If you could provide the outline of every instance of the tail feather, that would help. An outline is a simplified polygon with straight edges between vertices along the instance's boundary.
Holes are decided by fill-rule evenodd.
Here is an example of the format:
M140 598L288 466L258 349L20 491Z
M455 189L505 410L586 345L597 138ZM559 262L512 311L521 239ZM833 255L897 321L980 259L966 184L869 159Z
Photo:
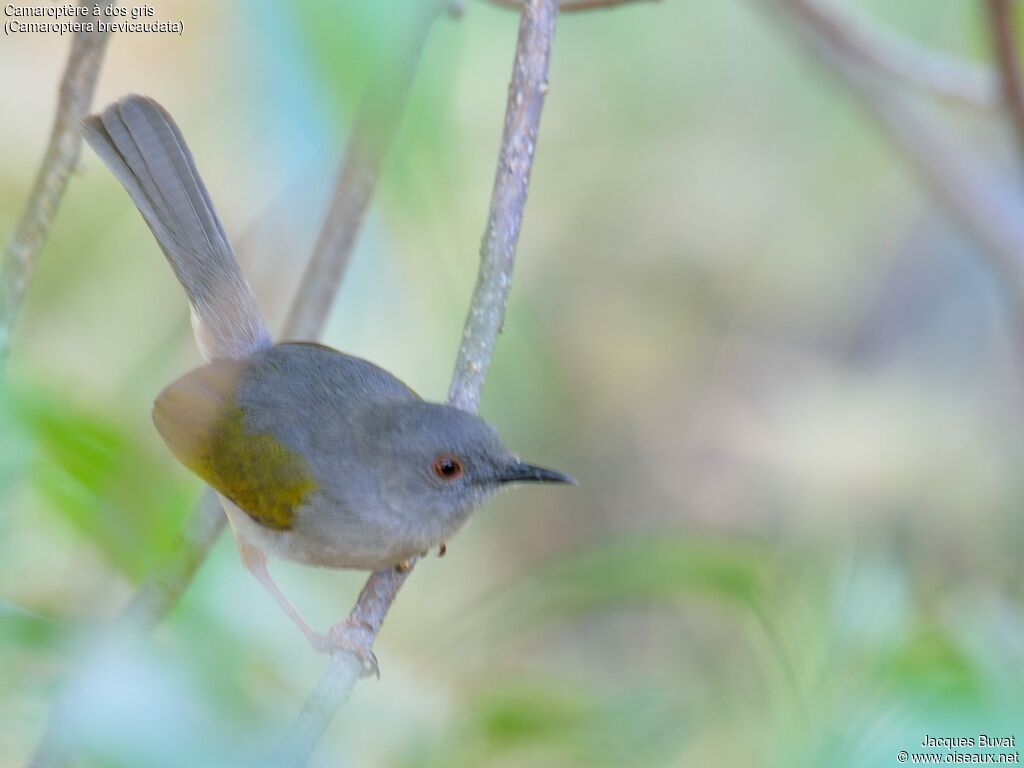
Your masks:
M99 114L87 117L82 123L83 136L125 188L152 231L189 298L197 342L206 359L245 357L270 344L270 336L253 294L239 268L225 232L184 139L170 115L153 99L133 95L116 102Z

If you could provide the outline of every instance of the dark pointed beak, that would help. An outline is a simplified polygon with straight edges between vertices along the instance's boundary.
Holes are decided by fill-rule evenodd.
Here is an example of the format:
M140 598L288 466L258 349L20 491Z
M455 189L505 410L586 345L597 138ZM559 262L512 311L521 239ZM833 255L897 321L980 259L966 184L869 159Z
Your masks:
M556 483L578 485L578 480L566 474L542 467L522 462L517 462L504 468L497 477L498 482L505 483Z

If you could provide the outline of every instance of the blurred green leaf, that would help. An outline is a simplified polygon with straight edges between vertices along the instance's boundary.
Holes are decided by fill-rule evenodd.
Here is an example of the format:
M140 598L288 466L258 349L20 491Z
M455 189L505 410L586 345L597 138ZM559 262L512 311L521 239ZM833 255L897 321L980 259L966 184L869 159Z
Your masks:
M764 606L771 580L772 558L766 550L749 541L695 537L666 536L661 538L636 538L607 541L568 555L544 567L529 580L527 585L535 595L537 609L544 616L565 616L619 604L648 603L686 597L702 597L744 608Z
M489 681L480 687L459 712L459 717L430 751L424 751L420 745L408 764L421 766L536 765L612 766L635 765L654 766L664 764L681 743L680 709L676 700L661 693L630 691L610 696L559 680L513 677Z
M11 603L0 600L0 647L7 651L12 647L30 648L34 651L50 650L60 647L70 634L71 628L67 624L33 613Z
M349 116L358 98L367 75L393 61L394 42L389 42L389 28L395 12L387 3L367 3L346 0L336 3L324 3L313 0L297 0L288 6L292 13L292 20L304 43L303 50L309 55L313 70L322 80L323 86L319 91L336 112L337 116Z
M351 123L359 109L367 88L397 80L396 69L417 44L424 4L416 0L382 3L368 3L351 0L327 4L310 0L298 0L290 5L293 24L305 45L301 48L310 58L311 70L323 86L317 91L338 122ZM461 37L449 34L443 47L433 44L429 62L425 56L413 79L411 93L402 118L401 140L395 141L384 166L386 180L381 189L395 196L406 216L412 208L422 218L438 213L436 189L449 180L436 178L453 156L455 126L452 120L453 68ZM438 34L443 33L444 17L434 25Z
M31 488L56 512L95 545L111 563L133 579L139 578L180 527L194 494L186 485L172 478L164 467L151 456L129 432L112 420L82 410L58 397L33 393L14 396L12 412L35 450L26 472Z
M596 713L594 703L571 691L548 686L524 687L498 690L477 701L472 713L473 729L494 747L500 749L538 742L565 739L567 732L580 729L593 719Z
M978 702L985 695L981 672L976 667L969 654L959 647L951 636L941 627L931 626L922 629L910 636L891 653L880 657L878 661L877 672L884 684L900 694L923 697L936 702L957 705Z

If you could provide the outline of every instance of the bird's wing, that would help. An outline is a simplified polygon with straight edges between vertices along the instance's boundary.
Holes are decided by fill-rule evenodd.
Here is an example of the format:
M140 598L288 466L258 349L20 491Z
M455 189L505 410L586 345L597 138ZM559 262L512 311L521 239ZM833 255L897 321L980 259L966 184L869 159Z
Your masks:
M250 367L246 361L221 359L190 372L166 388L154 402L153 419L157 429L171 450L182 463L262 525L279 531L292 528L295 510L317 486L312 471L303 457L268 433L253 432L247 427L245 410L235 401L238 388Z

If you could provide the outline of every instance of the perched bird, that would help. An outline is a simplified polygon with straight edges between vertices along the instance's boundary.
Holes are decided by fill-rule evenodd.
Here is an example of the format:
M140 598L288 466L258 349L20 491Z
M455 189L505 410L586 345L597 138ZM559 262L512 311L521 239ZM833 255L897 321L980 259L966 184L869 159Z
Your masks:
M369 362L312 342L273 343L254 297L236 261L222 225L184 139L170 115L154 100L133 94L83 121L83 136L126 190L148 224L188 297L196 340L207 363L171 384L157 397L152 415L157 429L177 459L219 493L243 561L319 651L352 650L375 668L372 652L351 639L342 622L325 635L312 629L277 586L267 569L267 554L316 566L377 570L403 566L410 559L446 542L486 498L519 482L575 483L567 475L520 461L505 446L495 429L477 416L448 405L427 402L391 374Z

